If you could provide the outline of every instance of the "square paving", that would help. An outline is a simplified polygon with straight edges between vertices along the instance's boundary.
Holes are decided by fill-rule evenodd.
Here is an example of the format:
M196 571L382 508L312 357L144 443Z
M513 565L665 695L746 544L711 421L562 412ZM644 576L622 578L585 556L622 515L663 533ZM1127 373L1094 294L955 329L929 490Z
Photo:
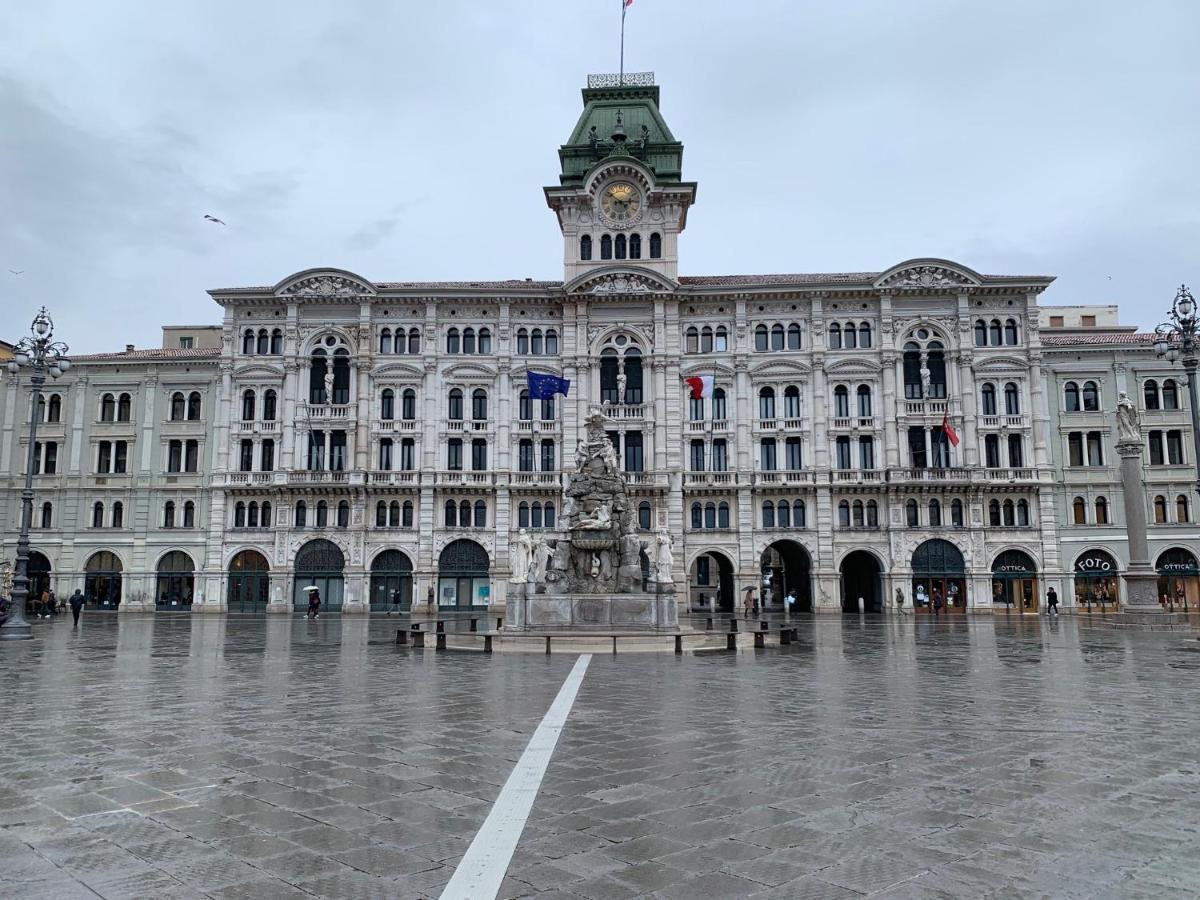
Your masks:
M846 619L801 620L798 645L728 655L597 654L591 660L501 887L499 897L624 898L1180 897L1200 891L1195 855L1200 849L1200 718L1196 713L1200 647L1189 635L1110 630L1095 622L996 617L942 622ZM78 631L65 619L35 624L37 641L0 646L4 753L0 760L0 896L27 898L439 897L575 662L575 655L439 653L395 646L396 620L86 615Z

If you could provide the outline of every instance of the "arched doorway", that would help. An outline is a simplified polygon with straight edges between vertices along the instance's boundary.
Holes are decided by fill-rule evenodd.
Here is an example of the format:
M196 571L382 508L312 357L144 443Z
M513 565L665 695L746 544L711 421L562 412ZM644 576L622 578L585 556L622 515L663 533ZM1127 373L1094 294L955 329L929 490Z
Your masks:
M1190 611L1196 609L1200 598L1200 566L1195 555L1183 548L1171 548L1160 555L1156 564L1158 572L1158 591L1160 602L1172 610Z
M376 611L407 611L411 609L412 599L412 563L408 556L399 550L389 549L376 556L371 565L370 592L370 609Z
M43 592L51 590L51 565L49 559L42 553L35 551L30 551L27 561L26 573L29 580L27 600L27 614L32 616ZM64 598L59 598L61 602Z
M698 555L692 565L689 575L689 608L697 611L712 609L721 612L734 612L736 603L733 564L724 553L710 551Z
M857 550L850 553L843 559L840 570L841 574L842 610L847 613L883 613L882 568L874 553L863 550Z
M228 573L227 604L229 613L254 614L264 613L269 600L269 565L267 559L258 551L247 549L238 553L230 563Z
M1039 594L1036 562L1026 553L1019 550L1005 550L997 556L992 565L992 601L994 606L1001 605L1008 611L1036 614L1039 609Z
M1085 552L1078 557L1074 566L1074 588L1077 607L1088 612L1103 612L1116 611L1119 605L1120 591L1119 565L1113 556L1104 550L1092 549Z
M194 563L189 555L181 551L171 551L162 557L158 564L155 593L155 602L156 610L182 612L190 611L193 602L194 586Z
M794 591L797 599L790 612L812 612L811 575L811 562L807 551L799 544L790 540L780 540L769 545L763 552L761 559L762 585L760 596L765 609L782 609L787 596Z
M308 594L302 588L316 586L320 592L321 612L341 610L344 591L344 555L337 545L328 540L318 539L309 542L300 548L296 556L293 600L296 611L306 611L308 603Z
M445 547L439 557L438 588L438 608L462 609L484 608L488 605L490 596L489 560L487 552L482 546L471 540L460 539L452 542Z
M99 551L91 555L85 564L84 596L87 604L96 608L118 610L121 599L122 579L122 565L120 559L110 551Z
M958 613L965 612L967 600L964 559L960 550L948 541L933 539L924 542L914 550L911 563L913 572L912 593L913 609L918 612L933 613L935 601L941 599L944 611Z

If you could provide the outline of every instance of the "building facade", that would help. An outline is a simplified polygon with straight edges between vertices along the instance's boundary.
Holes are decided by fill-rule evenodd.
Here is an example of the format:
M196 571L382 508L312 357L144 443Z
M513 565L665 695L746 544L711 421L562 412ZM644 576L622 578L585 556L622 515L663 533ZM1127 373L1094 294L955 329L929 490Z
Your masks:
M554 538L564 479L590 410L604 410L648 541L665 527L675 538L677 596L691 609L733 610L751 585L776 609L792 594L797 612L878 611L901 591L907 604L941 598L951 614L998 609L1034 614L1050 584L1070 607L1081 553L1102 548L1120 568L1119 492L1104 413L1120 383L1147 390L1141 361L1132 376L1125 356L1149 350L1140 339L1076 346L1079 335L1043 336L1037 304L1051 277L982 274L945 259L913 259L873 273L681 277L679 250L697 185L683 180L682 147L665 124L652 78L627 75L624 83L595 77L583 93L584 111L560 153L558 183L544 190L565 241L563 281L379 282L336 268L311 269L271 285L210 291L224 315L219 329L164 329L164 348L80 357L44 398L35 457L34 584L84 590L93 604L130 610L255 613L293 610L316 585L329 609L360 613L434 601L444 610L503 607L510 537L521 527ZM30 409L27 383L5 374L0 393L0 471L5 472L3 554L14 548ZM1155 546L1195 544L1194 530L1176 522L1176 491L1187 495L1185 463L1150 466L1170 501ZM528 396L529 371L569 378L570 394L543 401ZM1097 406L1067 411L1064 379L1097 383ZM1175 406L1143 419L1173 461ZM1102 465L1074 465L1078 431L1085 461L1098 431ZM713 375L712 396L693 398L685 378ZM1071 520L1076 494L1094 518ZM1103 496L1109 518L1095 520Z

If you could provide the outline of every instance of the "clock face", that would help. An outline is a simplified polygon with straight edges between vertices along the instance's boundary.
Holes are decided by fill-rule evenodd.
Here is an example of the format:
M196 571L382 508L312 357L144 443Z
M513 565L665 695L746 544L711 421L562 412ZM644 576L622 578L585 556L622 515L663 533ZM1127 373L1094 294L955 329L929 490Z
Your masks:
M616 182L607 186L603 191L601 197L601 208L604 214L611 220L615 222L628 222L633 220L641 210L642 202L640 191L634 185L627 182Z

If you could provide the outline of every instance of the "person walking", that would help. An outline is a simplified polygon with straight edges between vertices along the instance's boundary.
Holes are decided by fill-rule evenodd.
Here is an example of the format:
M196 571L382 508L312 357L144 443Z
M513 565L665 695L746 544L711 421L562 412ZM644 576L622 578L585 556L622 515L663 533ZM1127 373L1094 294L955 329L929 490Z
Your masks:
M1047 592L1047 614L1048 616L1052 614L1056 616L1059 614L1058 605L1058 596L1056 591L1052 585Z
M69 599L69 603L73 618L73 626L78 626L80 615L85 602L85 599L81 591L77 588L74 593Z
M48 604L48 608L50 616L56 616L58 613L58 602L56 593L52 588L49 592Z
M944 604L943 601L940 590L938 588L934 588L932 594L932 600L933 610L935 618L939 617Z
M797 601L796 593L794 589L788 591L785 601L786 608L789 613L794 612Z
M38 618L49 618L49 607L50 593L48 589L41 593L37 613Z
M905 598L901 587L897 587L895 594L895 603L898 614L907 615L907 610L904 608Z
M757 600L755 594L755 588L752 586L748 586L745 591L744 598L744 614L746 619L750 618L753 609L757 604Z
M316 619L319 618L319 611L321 600L319 590L314 590L309 593L308 611L307 609L306 618Z

